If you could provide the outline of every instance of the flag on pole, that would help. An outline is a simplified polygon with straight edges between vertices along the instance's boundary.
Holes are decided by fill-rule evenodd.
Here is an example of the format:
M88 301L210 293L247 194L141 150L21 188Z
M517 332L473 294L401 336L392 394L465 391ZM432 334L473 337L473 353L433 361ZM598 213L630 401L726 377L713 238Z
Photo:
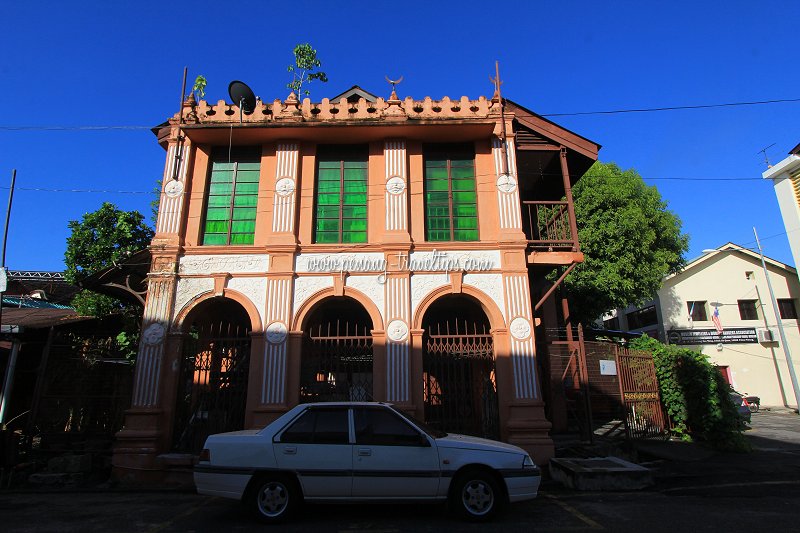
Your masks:
M719 335L723 333L723 328L720 321L719 312L717 307L715 307L715 310L712 316L712 321Z

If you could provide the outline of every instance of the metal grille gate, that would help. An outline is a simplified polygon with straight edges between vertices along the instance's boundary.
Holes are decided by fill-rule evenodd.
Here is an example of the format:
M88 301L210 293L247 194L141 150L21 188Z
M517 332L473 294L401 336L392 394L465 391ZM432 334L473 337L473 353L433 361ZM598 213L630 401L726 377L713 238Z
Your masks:
M426 332L425 351L423 358L423 392L425 421L432 426L445 431L499 439L499 416L492 337L483 323L480 334L478 323L456 322L431 325Z
M174 451L197 453L201 450L207 436L216 433L239 430L244 426L250 350L250 330L245 325L227 322L207 322L194 325L185 339L175 418Z
M312 325L305 336L301 360L300 390L299 401L303 403L321 401L371 401L373 397L373 342L368 325L356 322L344 321L336 319Z
M619 379L620 394L625 408L625 418L626 432L629 439L642 438L663 437L667 436L667 426L661 403L658 383L652 354L620 349L616 356Z

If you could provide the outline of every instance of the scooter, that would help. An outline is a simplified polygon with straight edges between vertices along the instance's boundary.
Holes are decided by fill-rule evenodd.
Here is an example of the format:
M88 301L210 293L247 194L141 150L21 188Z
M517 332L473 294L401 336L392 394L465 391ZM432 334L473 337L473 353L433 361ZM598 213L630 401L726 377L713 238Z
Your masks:
M751 413L755 413L759 411L760 405L760 397L752 395L747 395L743 394L742 397L744 405L746 405Z

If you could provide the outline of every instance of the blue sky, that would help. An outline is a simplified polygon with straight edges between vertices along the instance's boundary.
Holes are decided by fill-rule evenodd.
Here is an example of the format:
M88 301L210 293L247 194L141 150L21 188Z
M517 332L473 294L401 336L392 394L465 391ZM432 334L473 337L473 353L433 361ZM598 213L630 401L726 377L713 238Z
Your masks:
M800 74L794 65L800 2L537 2L370 2L348 7L346 2L301 1L283 2L128 2L108 0L101 2L6 2L0 24L0 96L0 203L4 215L12 168L18 172L5 262L10 269L62 270L68 223L108 201L150 215L151 192L162 173L165 155L148 129L76 130L82 126L155 126L177 111L183 67L188 65L190 77L206 75L208 100L227 99L227 84L234 79L244 80L266 101L285 97L292 47L309 41L318 51L331 82L311 84L312 100L333 96L355 84L385 97L391 92L383 76L406 78L398 87L400 97L491 96L494 60L500 60L504 96L542 114L709 104L799 98ZM800 141L800 102L699 110L551 117L559 124L601 144L600 159L638 170L662 195L690 235L690 258L728 241L753 248L753 226L757 226L766 255L793 264L787 240L800 238L800 230L786 234L771 183L759 179L766 166L758 151L771 144L768 154L774 164ZM130 191L101 193L61 192L57 190Z

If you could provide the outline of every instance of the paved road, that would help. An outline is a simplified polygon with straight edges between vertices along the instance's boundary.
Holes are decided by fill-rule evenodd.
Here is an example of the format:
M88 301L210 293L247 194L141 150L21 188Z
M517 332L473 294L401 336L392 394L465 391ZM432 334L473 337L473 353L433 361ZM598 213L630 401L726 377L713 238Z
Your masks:
M796 531L800 505L800 417L784 412L762 412L753 416L753 429L747 433L756 448L752 454L719 454L701 462L652 462L659 478L656 488L642 492L582 493L565 490L551 484L545 487L537 500L513 506L494 523L487 525L475 525L452 521L440 506L306 506L294 523L270 529L252 521L237 502L176 492L18 493L0 494L0 529L6 532L30 532L49 531L82 532L264 531L297 532L308 531L354 533L364 531L376 532L509 531L563 532L586 531L658 532L663 531Z

